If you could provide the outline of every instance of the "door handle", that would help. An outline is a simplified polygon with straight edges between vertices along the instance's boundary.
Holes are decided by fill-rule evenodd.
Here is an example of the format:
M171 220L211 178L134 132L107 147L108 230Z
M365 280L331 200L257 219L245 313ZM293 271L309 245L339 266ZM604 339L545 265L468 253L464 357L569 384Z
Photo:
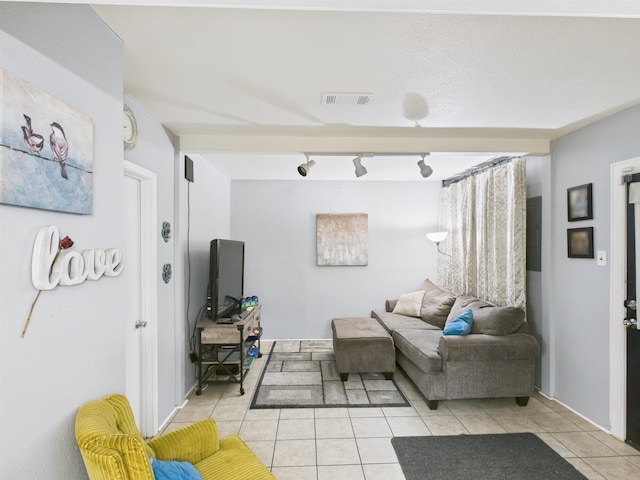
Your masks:
M625 319L623 322L623 323L626 328L631 328L638 329L638 323L636 319Z
M146 327L147 325L147 321L138 320L135 324L135 328L138 329L142 327Z

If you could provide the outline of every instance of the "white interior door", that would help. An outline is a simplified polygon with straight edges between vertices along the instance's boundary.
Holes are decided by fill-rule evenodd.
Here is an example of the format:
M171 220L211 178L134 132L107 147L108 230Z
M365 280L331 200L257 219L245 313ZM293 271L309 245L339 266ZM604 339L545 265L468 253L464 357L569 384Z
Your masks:
M126 316L125 328L126 382L126 395L130 403L139 428L142 411L142 344L144 329L139 327L142 325L140 254L141 249L140 232L140 180L125 175L125 212L126 234L125 249L127 260L127 268L124 276L126 280Z
M125 231L125 251L127 267L123 275L127 282L125 334L126 395L132 407L137 424L143 436L150 437L157 433L157 290L156 180L155 174L129 162L125 162L125 209L124 213Z

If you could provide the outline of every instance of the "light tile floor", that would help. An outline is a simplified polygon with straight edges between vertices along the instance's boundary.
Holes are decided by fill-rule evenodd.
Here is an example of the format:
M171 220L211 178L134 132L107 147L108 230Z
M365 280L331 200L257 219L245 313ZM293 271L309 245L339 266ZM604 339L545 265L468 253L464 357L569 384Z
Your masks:
M245 395L240 397L238 384L209 384L200 396L192 395L184 408L177 413L164 431L171 431L198 420L210 417L216 420L221 436L238 433L279 480L353 480L405 480L391 443L392 436L472 434L516 432L534 432L590 480L636 480L640 478L640 452L602 431L556 402L538 394L531 398L527 407L518 407L513 399L458 400L441 402L437 410L429 410L423 396L401 370L393 376L409 401L412 407L288 409L249 410L249 405L267 358L266 356L255 360L245 382ZM263 351L268 351L268 343L263 341Z

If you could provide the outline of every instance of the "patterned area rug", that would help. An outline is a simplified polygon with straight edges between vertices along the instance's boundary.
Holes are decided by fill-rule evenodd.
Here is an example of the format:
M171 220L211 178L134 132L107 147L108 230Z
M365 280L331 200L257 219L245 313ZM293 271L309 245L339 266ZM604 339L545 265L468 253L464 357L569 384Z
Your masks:
M308 341L278 341L274 344L251 404L251 409L272 408L375 407L386 407L409 406L408 402L393 380L385 380L382 373L361 374L351 373L345 382L341 381L337 369L331 340L310 340Z

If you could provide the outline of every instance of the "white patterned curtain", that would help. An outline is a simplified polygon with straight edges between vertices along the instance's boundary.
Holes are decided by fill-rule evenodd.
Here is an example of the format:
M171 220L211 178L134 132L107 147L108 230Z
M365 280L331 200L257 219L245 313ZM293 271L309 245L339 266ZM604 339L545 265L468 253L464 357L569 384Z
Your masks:
M514 158L442 188L440 199L440 230L449 232L449 236L441 245L442 251L449 255L440 255L438 269L440 284L454 292L474 296L501 306L526 307L526 184L525 159Z

